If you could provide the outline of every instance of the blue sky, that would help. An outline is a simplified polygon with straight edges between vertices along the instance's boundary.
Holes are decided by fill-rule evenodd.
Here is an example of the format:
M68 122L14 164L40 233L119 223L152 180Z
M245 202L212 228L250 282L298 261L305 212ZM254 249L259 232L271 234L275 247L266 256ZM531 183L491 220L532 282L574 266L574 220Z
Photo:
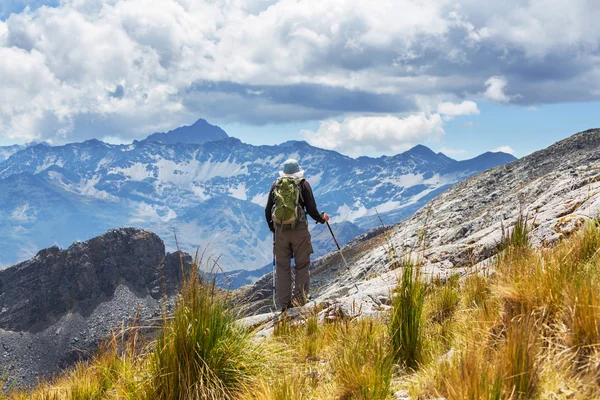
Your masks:
M20 13L28 6L33 10L45 5L51 7L57 6L61 3L57 0L32 0L34 1L26 0L3 0L0 4L0 19L6 20L11 13Z
M402 0L375 2L364 0L325 0L310 3L290 0L246 0L203 2L188 0L82 0L40 1L6 0L0 3L0 126L0 146L42 139L57 144L94 138L115 142L126 142L204 118L223 127L230 134L252 144L274 144L289 140L306 140L312 144L354 156L394 154L420 143L459 159L470 158L485 151L503 149L521 157L581 130L600 126L600 5L595 0L512 0L484 4L478 0Z
M600 102L565 103L525 107L500 105L489 102L482 102L478 104L481 113L477 116L457 118L446 123L444 137L438 142L425 142L426 145L436 151L441 151L456 159L472 158L487 151L499 149L504 146L509 146L518 158L546 147L575 133L592 128L600 127ZM318 130L318 122L263 126L247 126L239 124L227 124L222 126L229 134L252 144L276 144L286 140L305 140L299 132L304 129ZM456 152L446 151L450 148Z
M441 144L431 144L430 147L436 150L441 150L445 147L466 151L451 155L458 159L473 157L483 152L507 146L511 147L518 158L546 147L575 133L592 128L600 128L600 102L567 103L543 105L528 107L498 105L490 102L480 102L479 106L481 114L472 118L464 118L449 122L446 126L446 134ZM465 121L473 123L473 127L465 127Z

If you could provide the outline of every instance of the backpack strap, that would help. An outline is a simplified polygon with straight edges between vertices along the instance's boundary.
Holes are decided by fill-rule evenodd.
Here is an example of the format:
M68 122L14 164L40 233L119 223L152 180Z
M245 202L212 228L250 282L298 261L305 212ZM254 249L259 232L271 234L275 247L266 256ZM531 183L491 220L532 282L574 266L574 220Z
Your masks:
M302 192L304 189L304 185L305 179L302 179L299 184L299 197L301 202L304 203L304 199L302 193Z

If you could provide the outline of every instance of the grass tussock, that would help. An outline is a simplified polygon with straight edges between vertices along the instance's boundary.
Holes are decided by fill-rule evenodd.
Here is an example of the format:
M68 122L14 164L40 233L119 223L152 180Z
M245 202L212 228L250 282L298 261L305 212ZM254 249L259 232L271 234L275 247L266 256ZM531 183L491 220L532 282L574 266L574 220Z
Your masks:
M520 212L516 220L512 230L505 231L504 226L502 226L502 236L498 248L499 251L509 250L513 251L522 250L526 250L530 248L529 236L528 236L530 228L528 224L528 220L527 216Z
M387 326L381 319L370 318L355 320L339 317L328 323L318 321L318 314L316 310L293 323L283 317L276 325L273 338L286 350L281 353L275 373L263 375L254 394L247 398L254 399L276 400L286 398L335 399L351 399L376 400L389 398L395 363Z
M247 394L245 398L249 400L261 400L265 399L276 400L286 400L291 399L306 400L312 398L308 380L303 370L299 372L293 372L275 376L268 380L266 379L260 380L258 384L251 393Z
M152 378L153 398L160 399L236 399L252 382L260 361L260 353L252 341L251 332L242 328L235 323L237 317L229 301L218 294L214 281L210 283L204 282L195 268L184 285L172 319L166 323L150 357L150 370Z
M230 300L217 289L214 282L204 282L196 264L184 283L173 314L170 318L164 316L163 325L155 341L146 345L138 339L138 327L127 334L127 341L119 340L117 335L90 361L80 363L50 383L40 385L32 391L14 390L5 395L5 399L59 399L63 400L106 399L183 399L187 400L222 399L237 399L253 385L263 356L251 333L236 323L237 316Z
M464 302L464 308L476 308L485 307L489 302L490 297L492 293L489 283L490 278L477 271L474 271L467 276L464 280L461 289L460 287L461 297Z
M487 359L486 354L479 349L474 347L468 347L461 352L452 362L446 362L442 363L435 378L439 381L439 391L444 393L448 400L498 400L502 399L502 378L497 372L495 365Z
M396 291L393 295L391 320L389 328L394 354L399 363L408 369L417 369L423 361L423 311L426 289L420 275L420 269L411 262L407 262L403 268L399 284Z
M458 309L460 298L459 279L461 275L455 274L443 281L437 280L432 283L428 299L431 306L431 317L435 322L442 323L453 317Z

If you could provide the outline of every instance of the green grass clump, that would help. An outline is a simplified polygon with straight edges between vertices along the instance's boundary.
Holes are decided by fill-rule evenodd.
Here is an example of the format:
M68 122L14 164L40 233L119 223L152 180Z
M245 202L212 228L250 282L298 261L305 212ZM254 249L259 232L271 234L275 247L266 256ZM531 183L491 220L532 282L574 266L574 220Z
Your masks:
M393 296L392 305L392 313L389 330L394 353L399 363L409 369L416 369L423 362L423 323L422 318L425 295L425 285L420 278L419 268L414 265L410 262L407 262L403 269L399 284Z
M527 221L527 217L520 212L519 215L512 230L507 234L505 233L503 227L502 237L501 241L498 247L498 251L502 251L507 249L516 250L529 248L530 244L528 236L530 229Z
M203 282L195 267L191 275L183 285L181 297L176 307L172 320L165 324L162 335L157 339L155 349L150 360L154 399L176 400L183 399L236 399L253 381L261 357L252 341L251 333L236 324L236 316L229 302L218 294L214 283Z

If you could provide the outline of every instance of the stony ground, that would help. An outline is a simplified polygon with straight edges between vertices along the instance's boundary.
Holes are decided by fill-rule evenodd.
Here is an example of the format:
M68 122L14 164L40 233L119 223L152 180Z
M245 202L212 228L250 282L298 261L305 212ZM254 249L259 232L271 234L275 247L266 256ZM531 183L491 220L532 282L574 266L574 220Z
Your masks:
M111 299L99 304L90 315L85 317L78 313L67 313L52 325L41 331L33 333L26 331L9 331L0 329L0 358L10 381L20 385L30 385L35 383L37 379L50 376L72 365L78 360L87 358L90 354L94 354L102 338L109 336L113 330L118 330L118 326L122 324L126 327L135 319L138 306L140 311L139 319L149 324L152 320L160 320L160 305L158 301L150 296L139 296L125 285L119 285Z
M384 311L387 307L391 290L395 286L399 270L394 270L390 250L400 259L410 257L423 265L425 275L443 278L450 274L463 274L487 264L495 254L503 233L512 228L521 212L526 217L531 228L530 239L534 246L544 245L549 246L575 231L586 219L597 216L600 209L600 128L580 133L517 161L484 172L453 187L432 201L412 217L389 229L358 238L342 248L348 265L347 269L338 253L332 253L314 262L311 279L313 301L306 306L323 308L322 319L342 309L345 314L366 315ZM272 319L271 281L272 277L269 273L253 286L240 290L249 312L254 315L243 322L254 326ZM269 333L271 328L267 323L262 329L263 333Z

